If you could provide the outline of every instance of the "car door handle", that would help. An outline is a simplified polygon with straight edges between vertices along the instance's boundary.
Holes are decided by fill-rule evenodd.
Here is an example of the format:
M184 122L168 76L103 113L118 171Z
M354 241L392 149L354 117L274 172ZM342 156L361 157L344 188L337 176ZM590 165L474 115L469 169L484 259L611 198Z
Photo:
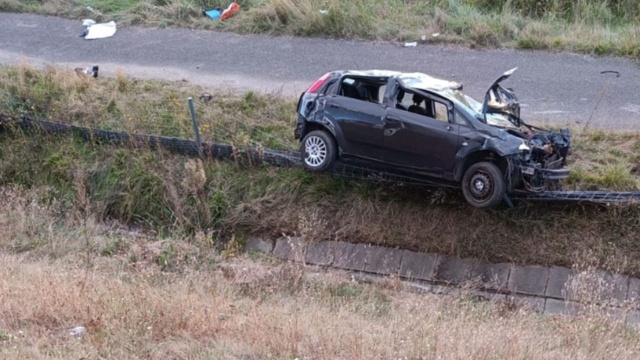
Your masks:
M385 121L385 127L388 128L396 128L404 129L405 127L404 122L400 121L402 120L391 118L387 118Z

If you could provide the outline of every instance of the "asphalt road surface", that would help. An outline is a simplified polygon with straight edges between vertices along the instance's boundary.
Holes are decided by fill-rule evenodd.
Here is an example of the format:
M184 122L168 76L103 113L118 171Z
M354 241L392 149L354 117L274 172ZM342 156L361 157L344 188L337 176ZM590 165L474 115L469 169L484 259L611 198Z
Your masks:
M183 29L120 28L113 38L87 41L79 37L82 30L81 22L26 14L0 13L0 64L14 64L26 60L37 66L52 63L70 67L100 65L101 74L109 75L121 68L128 76L174 80L185 80L205 86L214 94L216 89L227 88L281 93L287 96L296 96L325 72L338 69L382 69L412 72L416 71L464 83L465 92L480 100L489 84L503 72L516 66L518 70L505 84L515 90L523 106L522 117L531 122L548 122L584 126L589 120L589 128L640 130L640 67L633 60L608 57L594 57L574 54L500 50L482 51L445 46L422 45L408 49L399 44L285 37L258 36ZM600 72L609 70L619 71L620 77Z

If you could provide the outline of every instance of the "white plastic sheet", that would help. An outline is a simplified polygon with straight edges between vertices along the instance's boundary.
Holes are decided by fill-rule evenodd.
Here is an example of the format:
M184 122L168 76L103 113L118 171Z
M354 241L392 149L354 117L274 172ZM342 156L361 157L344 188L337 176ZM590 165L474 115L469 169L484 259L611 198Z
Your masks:
M84 37L84 39L89 40L106 38L111 37L115 34L117 29L115 21L110 21L112 22L96 24L94 21L93 24L88 23L87 33ZM82 22L84 26L86 20Z

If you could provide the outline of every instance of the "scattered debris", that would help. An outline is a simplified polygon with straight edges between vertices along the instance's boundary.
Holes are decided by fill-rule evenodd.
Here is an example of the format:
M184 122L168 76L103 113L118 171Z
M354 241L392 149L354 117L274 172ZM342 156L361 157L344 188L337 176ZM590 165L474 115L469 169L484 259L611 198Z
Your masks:
M437 37L441 34L439 33L433 33L432 35L433 37Z
M240 6L237 2L232 2L225 10L221 10L221 8L217 6L209 10L202 10L202 14L214 20L220 19L220 21L225 21L231 17L239 10Z
M82 336L87 333L87 329L85 327L81 326L76 326L78 327L75 327L69 331L68 335L72 337L78 337Z
M404 47L415 47L417 46L417 42L408 42L404 44Z
M215 7L215 8L208 10L202 10L203 15L208 17L214 20L215 20L221 17L222 11L220 7Z
M426 35L422 35L421 37L421 41L424 42L427 40L427 36Z
M324 15L327 15L329 12L329 10L319 10L320 13Z
M91 77L97 78L98 76L99 66L97 65L93 65L95 66L84 68L75 68L76 73L83 76L88 75L93 76Z
M201 100L206 103L207 103L213 99L212 95L208 93L204 93L198 98Z
M87 40L99 39L111 37L117 32L116 23L113 21L107 23L103 23L97 24L94 20L88 19L84 19L82 22L84 28L81 37Z
M220 20L223 21L227 20L231 17L239 10L240 6L237 2L232 2L222 13L220 16Z

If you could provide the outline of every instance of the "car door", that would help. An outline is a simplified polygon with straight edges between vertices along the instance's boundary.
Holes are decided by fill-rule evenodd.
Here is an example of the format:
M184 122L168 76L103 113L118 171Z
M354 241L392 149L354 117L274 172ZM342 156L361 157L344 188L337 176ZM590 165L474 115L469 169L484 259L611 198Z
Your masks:
M460 145L458 137L459 126L453 122L453 105L445 100L438 98L428 98L426 102L428 107L431 100L433 105L432 110L427 110L428 116L388 106L385 117L384 132L385 161L396 164L409 167L423 169L437 176L447 177L452 174L455 157ZM436 117L436 107L441 108ZM446 114L442 115L443 110Z
M340 128L344 140L344 144L340 144L344 153L351 155L382 161L383 149L383 131L385 112L385 106L381 104L357 99L337 94L328 96L325 107L325 114L328 114Z

